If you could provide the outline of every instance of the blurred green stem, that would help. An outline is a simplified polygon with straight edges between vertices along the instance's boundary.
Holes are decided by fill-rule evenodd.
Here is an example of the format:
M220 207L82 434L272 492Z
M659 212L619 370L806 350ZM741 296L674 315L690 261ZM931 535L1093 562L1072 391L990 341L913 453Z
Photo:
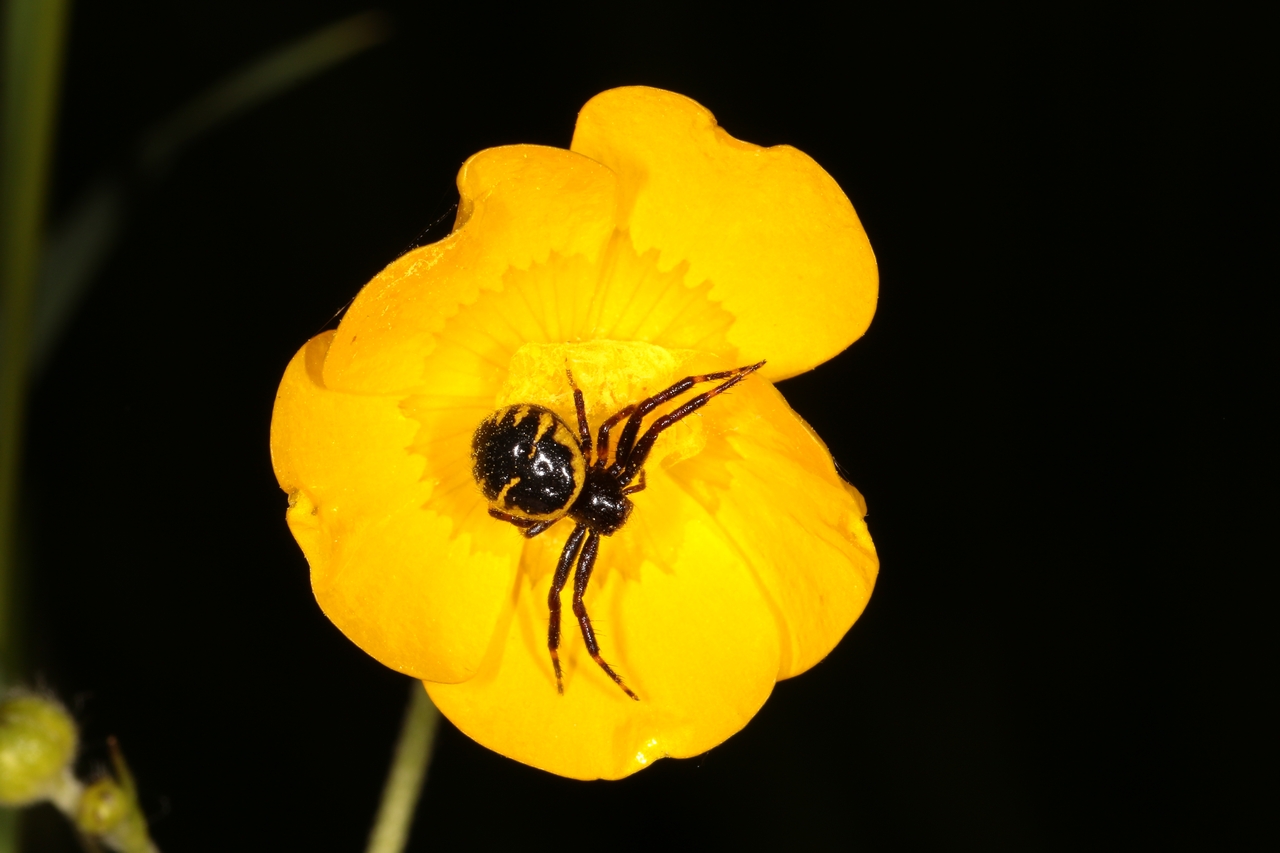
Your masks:
M384 12L367 10L320 29L277 49L219 82L151 129L143 138L139 151L140 164L146 172L162 171L184 145L231 118L289 90L304 81L386 40L390 34L390 24Z
M53 133L67 6L65 0L6 0L4 19L3 90L0 117L0 689L15 682L21 665L13 626L16 609L12 594L15 571L16 507L34 285L37 274L45 212L45 193L52 151Z
M345 18L272 50L234 71L148 129L138 142L135 161L128 169L108 172L87 186L52 225L47 236L34 299L34 312L27 366L29 377L37 377L54 353L76 307L122 234L134 197L145 183L160 178L174 165L188 145L231 120L385 41L391 34L391 20L381 11L368 11Z
M410 699L374 825L371 831L366 853L401 853L407 842L417 804L430 762L440 715L421 684L415 681L410 687Z
M45 194L50 158L67 7L65 0L7 0L4 6L2 91L0 95L0 692L17 680L21 664L15 628L16 509L33 285L37 272L45 210ZM0 816L0 853L16 851L17 817L11 813Z

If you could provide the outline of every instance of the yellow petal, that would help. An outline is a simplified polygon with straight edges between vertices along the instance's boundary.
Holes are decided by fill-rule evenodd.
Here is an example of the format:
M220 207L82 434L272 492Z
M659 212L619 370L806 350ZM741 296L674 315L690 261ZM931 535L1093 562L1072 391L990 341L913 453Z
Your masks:
M706 511L737 549L764 591L778 620L782 646L777 679L789 678L810 668L834 648L866 606L878 572L878 559L865 523L866 506L858 492L838 476L828 449L771 384L748 381L715 401L720 404L704 452L672 468L671 475Z
M313 591L326 615L355 643L386 665L419 678L451 682L469 677L484 658L503 609L509 606L522 543L515 530L494 524L482 539L457 529L458 522L428 508L437 483L423 478L424 458L411 449L420 425L404 413L397 397L336 392L324 386L322 369L334 332L314 338L297 354L285 372L273 414L271 444L277 479L290 496L289 525L311 565Z
M606 165L619 176L617 226L628 230L638 254L657 248L662 270L687 261L689 283L711 282L710 297L737 319L727 336L746 362L769 359L764 375L773 381L808 370L842 351L865 331L875 310L878 276L873 252L851 204L834 180L807 155L789 146L761 147L737 140L718 127L711 112L686 97L655 89L634 86L597 94L580 112L571 149Z
M616 537L602 539L599 560L584 600L598 634L603 654L641 699L631 701L589 658L571 611L571 589L564 594L564 695L557 694L547 647L547 601L555 560L572 526L565 522L529 543L514 613L501 645L474 678L459 684L426 684L434 702L457 727L482 744L522 762L576 779L621 778L664 756L688 757L708 750L744 727L771 692L778 668L779 640L775 620L750 573L732 546L695 503L671 479L655 469L646 491L636 495L635 515L647 515L674 546L673 563L667 567L652 559L629 562L630 549L616 547Z
M529 145L519 145L485 150L469 159L458 173L459 211L454 233L442 241L411 251L384 269L360 293L342 321L324 367L325 382L332 389L386 393L422 390L431 384L424 361L436 345L436 334L461 307L473 303L484 290L501 290L503 275L510 269L524 270L552 256L582 256L595 265L613 235L617 183L612 173L598 163L565 150Z

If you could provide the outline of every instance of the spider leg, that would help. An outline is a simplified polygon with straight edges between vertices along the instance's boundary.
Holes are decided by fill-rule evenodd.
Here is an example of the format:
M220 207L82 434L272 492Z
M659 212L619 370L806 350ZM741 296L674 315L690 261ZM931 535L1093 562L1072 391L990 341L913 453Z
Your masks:
M536 521L512 515L490 507L488 514L493 518L510 523L521 530L522 534L525 538L532 538L538 535L556 523L559 519L544 521Z
M690 376L683 379L657 394L639 402L619 437L618 446L611 472L616 474L622 471L638 437L642 419L658 406L675 398L697 384L724 379L736 380L755 371L766 363L762 361L753 365L715 373Z
M731 378L712 389L694 397L667 414L657 418L630 451L627 457L616 460L610 472L619 473L619 481L625 486L640 472L660 433L680 420L704 406L712 399L745 379L749 374L760 367L763 363L733 371Z
M561 633L561 604L560 595L567 582L569 571L578 556L580 547L586 531L585 525L578 524L568 539L560 556L548 597L548 605L550 618L548 632L548 646L554 670L558 692L563 694L562 672L558 652Z
M592 438L588 423L585 407L584 395L574 381L571 371L566 364L566 374L573 393L580 436L580 447L586 459L590 459L592 454Z
M593 569L599 546L600 534L592 531L582 549L575 578L573 605L573 612L578 619L584 640L593 659L601 668L631 699L639 701L638 696L627 687L620 677L603 659L588 615L583 602L583 597Z
M607 459L610 440L610 432L615 425L634 411L635 404L623 408L607 419L600 426L596 443L596 449L597 457L595 463L595 467L603 468Z
M528 539L533 538L546 530L556 523L559 519L537 522L528 528L522 531L523 536Z
M646 487L646 481L645 472L642 467L639 472L639 480L634 484L624 487L621 491L623 495L628 495L643 491Z

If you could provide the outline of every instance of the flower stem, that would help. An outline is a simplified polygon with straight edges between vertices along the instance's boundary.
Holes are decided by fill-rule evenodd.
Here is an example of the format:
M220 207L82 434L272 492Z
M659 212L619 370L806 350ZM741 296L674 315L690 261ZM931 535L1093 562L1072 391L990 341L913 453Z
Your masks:
M366 853L401 853L407 841L417 803L427 772L440 719L440 715L421 684L415 681L410 688L410 699L374 825L371 831Z
M21 610L15 605L16 569L16 506L32 294L44 218L46 178L49 166L66 15L66 0L5 0L0 28L4 40L0 49L0 237L0 693L17 680L22 664L15 625ZM16 850L18 813L0 807L0 853Z
M26 370L32 303L45 211L45 191L50 160L66 14L65 0L6 0L0 31L4 33L0 124L0 689L16 680L17 657L11 623L17 611L11 599L15 552L15 513L26 385Z

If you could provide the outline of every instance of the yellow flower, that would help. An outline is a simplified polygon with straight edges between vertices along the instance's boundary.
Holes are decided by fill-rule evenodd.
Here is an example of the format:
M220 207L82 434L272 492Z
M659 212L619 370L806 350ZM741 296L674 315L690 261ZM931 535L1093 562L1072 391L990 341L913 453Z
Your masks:
M272 420L272 454L278 480L289 496L288 524L310 563L314 593L325 613L355 643L384 664L422 680L436 705L458 728L485 746L533 766L575 778L620 778L659 758L698 755L740 730L764 703L776 681L802 673L829 653L865 607L878 569L861 496L838 476L827 448L770 384L828 360L862 335L875 309L876 263L855 211L833 179L805 154L788 146L761 148L728 136L705 108L678 94L638 87L606 91L582 108L570 150L523 145L484 150L462 165L457 223L450 237L399 257L362 290L338 328L308 342L285 371ZM766 367L661 435L646 466L647 483L626 526L603 541L585 600L606 658L640 698L632 702L593 661L569 617L561 646L565 692L559 694L547 651L548 590L572 522L563 520L532 540L491 515L472 474L471 441L479 423L503 406L535 403L576 424L566 366L583 392L592 429L617 410L688 376L761 362Z

